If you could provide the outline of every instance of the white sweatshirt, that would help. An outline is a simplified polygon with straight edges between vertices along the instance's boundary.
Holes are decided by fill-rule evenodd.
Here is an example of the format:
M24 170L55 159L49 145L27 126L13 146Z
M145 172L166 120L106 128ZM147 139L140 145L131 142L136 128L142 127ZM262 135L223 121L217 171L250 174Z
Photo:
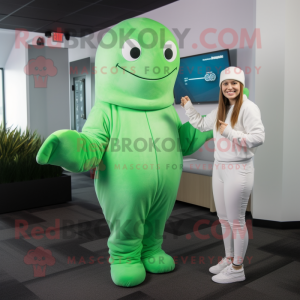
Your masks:
M243 98L243 102L239 113L238 120L233 129L230 121L234 105L231 105L226 118L225 122L227 125L221 136L220 130L217 132L215 127L218 107L213 110L203 118L195 109L189 100L184 106L191 125L202 132L213 130L213 134L215 146L214 158L218 161L222 162L226 162L230 161L234 162L247 160L251 159L254 155L258 146L263 145L265 138L265 134L264 127L261 120L261 114L259 108L255 103L248 99L244 93Z

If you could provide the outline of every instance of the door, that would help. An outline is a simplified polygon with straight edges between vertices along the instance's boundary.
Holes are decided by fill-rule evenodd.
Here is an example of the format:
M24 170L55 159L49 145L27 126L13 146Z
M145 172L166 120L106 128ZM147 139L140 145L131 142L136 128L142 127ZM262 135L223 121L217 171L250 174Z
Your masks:
M73 87L74 91L74 119L75 127L76 131L81 132L84 125L86 121L86 92L85 85L86 81L85 76L81 76L79 77L75 77L74 79L74 83Z

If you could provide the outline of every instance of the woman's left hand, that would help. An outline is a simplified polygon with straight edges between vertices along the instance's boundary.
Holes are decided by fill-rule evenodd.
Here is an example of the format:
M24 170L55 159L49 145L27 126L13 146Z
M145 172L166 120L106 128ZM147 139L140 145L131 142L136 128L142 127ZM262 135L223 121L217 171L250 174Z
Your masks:
M228 124L225 123L220 120L219 121L221 125L220 126L220 134L222 134Z

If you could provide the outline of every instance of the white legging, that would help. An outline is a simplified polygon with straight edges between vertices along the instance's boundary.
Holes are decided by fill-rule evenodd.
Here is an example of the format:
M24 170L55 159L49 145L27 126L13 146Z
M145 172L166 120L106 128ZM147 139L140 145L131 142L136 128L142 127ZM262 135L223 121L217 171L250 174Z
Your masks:
M252 190L254 182L254 170L253 159L239 162L219 162L215 159L212 175L212 183L214 199L217 213L221 225L226 257L234 257L233 263L237 265L242 264L244 259L248 244L248 232L245 221L245 214L250 194Z

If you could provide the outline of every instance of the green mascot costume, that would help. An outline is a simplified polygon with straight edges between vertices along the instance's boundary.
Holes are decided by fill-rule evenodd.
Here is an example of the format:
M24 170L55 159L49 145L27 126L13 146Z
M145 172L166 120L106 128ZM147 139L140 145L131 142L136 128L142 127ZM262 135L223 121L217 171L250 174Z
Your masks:
M180 58L178 44L172 33L162 24L147 18L134 18L121 22L106 33L98 47L95 62L96 69L95 84L95 103L81 132L73 130L59 130L50 135L39 150L37 157L37 163L57 165L72 172L83 172L96 167L95 186L97 196L110 230L110 236L108 240L112 279L115 284L121 286L134 286L143 282L147 271L153 273L164 273L172 271L175 266L173 258L161 249L165 224L175 203L182 172L183 156L191 154L201 147L205 142L213 137L212 131L200 132L186 122L183 126L173 105L174 100L173 89L179 68Z

